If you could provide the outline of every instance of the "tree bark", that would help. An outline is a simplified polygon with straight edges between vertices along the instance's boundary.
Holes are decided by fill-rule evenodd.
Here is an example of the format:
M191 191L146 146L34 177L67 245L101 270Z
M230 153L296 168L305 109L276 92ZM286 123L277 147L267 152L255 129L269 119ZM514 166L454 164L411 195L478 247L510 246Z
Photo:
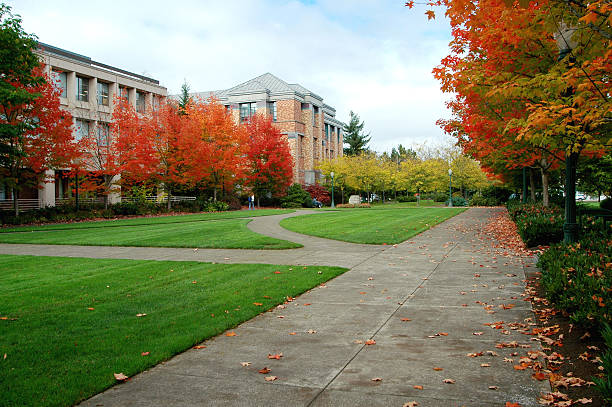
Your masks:
M550 206L549 205L549 177L547 172L543 169L541 169L542 188L542 192L543 204L546 207Z
M17 191L15 187L12 187L11 189L12 193L14 209L14 213L16 217L19 215L19 209L18 196Z
M166 186L167 198L167 209L170 210L171 208L171 191L170 187Z
M536 200L535 189L535 179L533 169L531 169L529 170L530 190L530 196L533 203L534 201L534 204Z

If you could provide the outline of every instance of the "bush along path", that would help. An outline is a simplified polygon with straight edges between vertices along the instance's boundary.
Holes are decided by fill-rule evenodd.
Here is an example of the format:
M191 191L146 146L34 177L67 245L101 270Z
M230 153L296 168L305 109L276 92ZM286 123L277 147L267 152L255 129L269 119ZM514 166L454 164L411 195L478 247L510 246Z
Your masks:
M557 406L585 405L594 406L607 406L612 396L610 377L605 375L612 369L610 356L606 357L604 351L608 348L600 336L600 329L610 317L610 271L612 267L611 241L600 236L589 235L583 242L567 246L560 244L531 250L527 249L518 234L516 225L503 213L499 213L485 233L498 241L499 248L528 260L540 255L538 265L541 271L534 267L528 268L528 284L524 295L526 300L531 301L535 311L537 326L527 333L533 336L533 340L541 343L543 352L540 356L544 363L534 364L534 379L550 382L553 391L543 395L540 401L542 405ZM528 362L524 367L531 368ZM601 361L609 360L607 365ZM606 341L612 342L612 337Z
M190 350L83 403L88 406L157 405L293 405L316 406L339 405L364 406L537 406L540 395L550 393L549 381L537 379L544 370L546 354L542 348L531 306L524 291L525 269L534 268L533 259L525 253L515 253L497 245L496 239L485 227L490 216L504 210L479 208L469 210L401 244L390 245L355 264L350 271L297 298L287 298L284 304L202 344L205 348Z

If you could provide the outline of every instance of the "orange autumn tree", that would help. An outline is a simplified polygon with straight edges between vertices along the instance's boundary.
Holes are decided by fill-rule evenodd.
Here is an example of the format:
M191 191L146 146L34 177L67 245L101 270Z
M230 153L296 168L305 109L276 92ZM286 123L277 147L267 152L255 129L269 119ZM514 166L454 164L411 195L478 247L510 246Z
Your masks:
M190 153L196 156L197 165L190 169L193 178L213 189L213 198L216 202L220 190L224 193L233 189L236 184L242 181L245 171L245 155L247 139L247 135L243 127L236 124L223 105L219 104L216 100L211 98L207 101L198 100L188 103L184 114L199 133L199 143L194 146Z
M114 108L112 129L113 137L113 149L117 155L117 170L129 178L138 182L153 181L163 186L167 196L168 209L171 207L172 187L177 184L184 185L192 181L185 169L193 165L183 153L191 147L183 144L189 138L184 132L186 119L172 103L162 103L155 109L148 105L146 112L142 114L137 112L133 106L127 102L122 101Z
M247 153L246 185L253 190L257 198L258 207L260 197L268 192L277 195L286 191L287 187L291 184L292 176L293 161L287 140L273 124L271 118L263 115L254 115L246 124L246 131L248 135Z
M18 194L23 187L40 187L41 183L46 181L46 171L58 168L68 167L77 155L72 133L72 115L61 108L59 95L61 91L54 86L50 78L44 71L44 65L39 65L33 69L32 76L38 80L27 85L12 80L8 77L2 78L8 81L10 86L29 97L12 98L8 103L1 103L0 126L3 130L0 139L0 178L12 191L15 215L19 215Z
M580 1L547 0L539 2L441 0L428 3L432 6L444 6L452 28L451 53L434 72L444 91L456 93L455 99L450 105L455 117L444 123L446 129L458 137L466 152L490 159L489 168L504 168L518 159L524 167L541 161L543 168L564 161L573 169L580 155L597 155L610 150L610 84L612 33L610 29L610 2L598 1L587 4ZM494 147L496 154L487 154ZM433 9L427 17L434 18Z

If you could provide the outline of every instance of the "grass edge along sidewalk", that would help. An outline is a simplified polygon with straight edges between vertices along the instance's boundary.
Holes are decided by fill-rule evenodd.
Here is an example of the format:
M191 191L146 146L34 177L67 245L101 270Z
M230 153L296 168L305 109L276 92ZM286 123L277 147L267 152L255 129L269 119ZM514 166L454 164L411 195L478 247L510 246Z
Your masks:
M116 383L113 373L123 373L128 376L141 372L207 339L234 327L275 306L347 271L341 267L226 264L187 262L121 260L1 255L0 263L0 305L0 388L0 405L72 405L110 387Z
M246 218L277 215L296 212L292 209L259 209L257 210L245 210L218 212L206 212L194 214L167 215L165 214L157 216L143 216L124 218L100 220L93 220L59 223L40 224L19 226L0 227L0 233L61 230L72 229L79 229L107 227L136 226L177 223L199 222L225 219Z
M17 244L41 244L64 245L95 246L160 247L195 248L236 249L290 249L302 247L302 245L295 243L270 237L252 231L246 226L253 219L237 218L235 219L224 219L195 222L180 222L159 224L110 227L81 228L60 230L40 230L28 232L0 233L0 243Z
M330 239L362 244L397 244L409 239L452 217L464 212L467 208L445 208L418 208L368 209L364 208L344 209L311 215L303 215L281 220L280 226L294 232Z

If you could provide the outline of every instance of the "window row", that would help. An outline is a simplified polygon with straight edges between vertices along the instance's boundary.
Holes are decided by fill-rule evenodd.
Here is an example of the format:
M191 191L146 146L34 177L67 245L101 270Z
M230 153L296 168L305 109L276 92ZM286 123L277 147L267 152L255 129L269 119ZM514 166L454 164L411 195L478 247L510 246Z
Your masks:
M108 146L110 139L110 127L109 123L99 122L96 124L90 121L82 119L76 119L75 126L75 140L78 141L84 138L87 138L95 134L96 138L95 140L98 146L101 147Z
M76 78L76 100L84 102L89 102L89 78L77 75ZM109 99L110 95L109 88L110 83L98 81L97 83L96 96L97 105L109 106ZM56 87L61 91L60 96L66 98L68 90L67 87L67 72L52 71L52 78ZM136 108L138 112L144 112L145 108L145 92L136 91ZM119 86L117 96L125 100L128 100L128 88L123 86Z

